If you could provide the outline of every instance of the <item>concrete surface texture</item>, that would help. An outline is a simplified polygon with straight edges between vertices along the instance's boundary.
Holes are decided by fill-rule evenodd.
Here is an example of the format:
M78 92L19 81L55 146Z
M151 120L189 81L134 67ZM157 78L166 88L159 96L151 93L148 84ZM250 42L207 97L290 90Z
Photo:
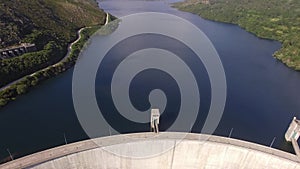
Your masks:
M133 133L135 134L118 135L79 142L59 147L41 152L15 160L0 166L0 169L22 168L43 169L72 169L76 168L95 169L116 169L120 168L127 169L194 169L281 169L300 169L299 159L296 155L288 153L268 147L235 139L200 134L182 133Z

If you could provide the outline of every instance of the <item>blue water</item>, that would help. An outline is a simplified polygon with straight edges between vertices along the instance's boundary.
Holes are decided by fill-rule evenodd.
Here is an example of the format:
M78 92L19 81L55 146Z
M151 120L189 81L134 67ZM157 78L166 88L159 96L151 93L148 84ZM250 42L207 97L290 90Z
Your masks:
M205 20L198 16L171 8L167 1L100 1L100 7L118 17L139 12L161 12L173 14L189 20L203 31L211 40L219 54L225 70L227 81L227 101L222 119L214 134L223 136L227 136L233 127L232 137L254 142L269 146L275 136L276 138L273 147L287 151L291 151L291 146L284 141L284 134L293 116L300 118L300 73L292 70L273 58L272 54L282 46L279 42L260 39L238 27L238 26ZM0 110L0 127L1 131L0 142L0 160L8 157L7 148L16 157L21 156L52 147L64 144L64 132L69 143L89 138L82 129L78 121L73 107L72 96L72 69L63 74L44 82L29 93L19 98L4 108ZM172 101L168 108L172 112L177 110L178 97L176 85L170 76L153 70L136 77L132 84L132 103L140 109L145 109L149 106L146 100L148 91L157 87L164 89ZM206 72L201 62L190 63L191 68L197 72L199 78L197 80L203 84L200 89L202 98L201 111L206 112L209 106L210 99L209 85ZM147 35L128 41L128 44L115 49L122 51L133 46L129 43L139 44L147 46L159 41L170 49L181 45L169 39L159 39ZM118 119L118 115L107 116L112 122L113 128L123 133L141 131L149 131L148 126L132 124ZM167 129L177 115L171 113L162 117L161 130ZM199 116L193 128L192 132L201 132L204 116ZM100 91L106 88L96 88L97 99L107 97ZM97 86L105 85L108 81L104 81L99 74L96 82ZM155 85L148 83L154 75L160 79ZM109 135L109 131L107 126L99 136ZM187 49L179 48L181 52L190 55ZM105 109L110 110L111 106L106 105ZM149 39L148 43L142 43L145 39ZM164 81L170 82L167 88ZM112 57L112 62L117 61ZM187 62L191 61L187 56Z

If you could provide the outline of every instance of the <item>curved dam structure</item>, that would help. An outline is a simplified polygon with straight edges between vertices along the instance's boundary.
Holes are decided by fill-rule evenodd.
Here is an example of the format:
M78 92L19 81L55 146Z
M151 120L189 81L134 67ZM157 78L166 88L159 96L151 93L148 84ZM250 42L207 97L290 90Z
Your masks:
M1 169L25 168L40 169L71 169L75 168L94 169L153 169L218 169L264 169L300 169L300 165L298 157L292 154L264 146L235 139L200 134L182 133L166 133L157 134L153 133L140 133L110 136L79 142L58 147L21 158L4 164L0 166Z

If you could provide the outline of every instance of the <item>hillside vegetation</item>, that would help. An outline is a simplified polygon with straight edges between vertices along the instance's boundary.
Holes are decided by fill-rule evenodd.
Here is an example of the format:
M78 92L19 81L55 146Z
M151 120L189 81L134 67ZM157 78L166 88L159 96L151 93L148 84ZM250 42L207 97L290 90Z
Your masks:
M10 59L0 60L0 87L12 81L46 67L54 63L63 58L67 51L68 44L76 39L77 31L80 28L88 26L103 25L105 22L106 14L98 8L96 1L92 0L0 0L0 49L3 48L19 44L20 42L35 43L39 51L38 52L30 53Z
M52 38L56 40L70 41L76 37L76 29L89 25L103 24L105 21L105 13L99 9L95 1L91 0L0 0L0 22L1 28L0 37L2 41L0 45L0 48L16 44L25 39L30 41L35 36L37 36L37 32L48 33L48 38Z
M300 70L300 0L210 0L210 4L204 4L202 0L188 0L184 2L174 4L175 7L181 10L197 14L204 18L217 21L237 24L248 31L255 34L259 37L280 41L283 44L281 49L274 54L274 57L280 60L288 66L296 70Z
M67 70L75 64L78 57L81 51L85 44L88 40L97 30L101 28L101 26L94 26L83 29L80 34L81 34L80 38L76 43L72 45L72 49L69 54L67 58L57 64L56 64L52 66L48 66L47 68L37 71L33 74L28 76L23 77L21 80L14 84L8 87L1 91L0 92L0 108L15 100L18 96L26 93L43 81L55 76ZM55 46L48 46L45 48L51 48L55 50ZM35 56L39 57L38 53L42 53L46 51L41 51L43 52L37 52ZM26 58L26 55L22 57ZM47 49L44 50L48 51Z

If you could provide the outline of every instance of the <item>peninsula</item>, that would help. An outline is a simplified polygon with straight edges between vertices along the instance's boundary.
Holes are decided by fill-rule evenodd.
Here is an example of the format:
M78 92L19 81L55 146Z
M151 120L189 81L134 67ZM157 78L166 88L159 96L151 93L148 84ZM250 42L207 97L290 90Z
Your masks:
M259 37L278 41L282 43L282 48L274 53L274 57L281 61L289 67L300 72L300 1L296 0L219 0L186 0L186 1L173 4L174 7L180 10L196 14L206 19L222 22L236 24Z

